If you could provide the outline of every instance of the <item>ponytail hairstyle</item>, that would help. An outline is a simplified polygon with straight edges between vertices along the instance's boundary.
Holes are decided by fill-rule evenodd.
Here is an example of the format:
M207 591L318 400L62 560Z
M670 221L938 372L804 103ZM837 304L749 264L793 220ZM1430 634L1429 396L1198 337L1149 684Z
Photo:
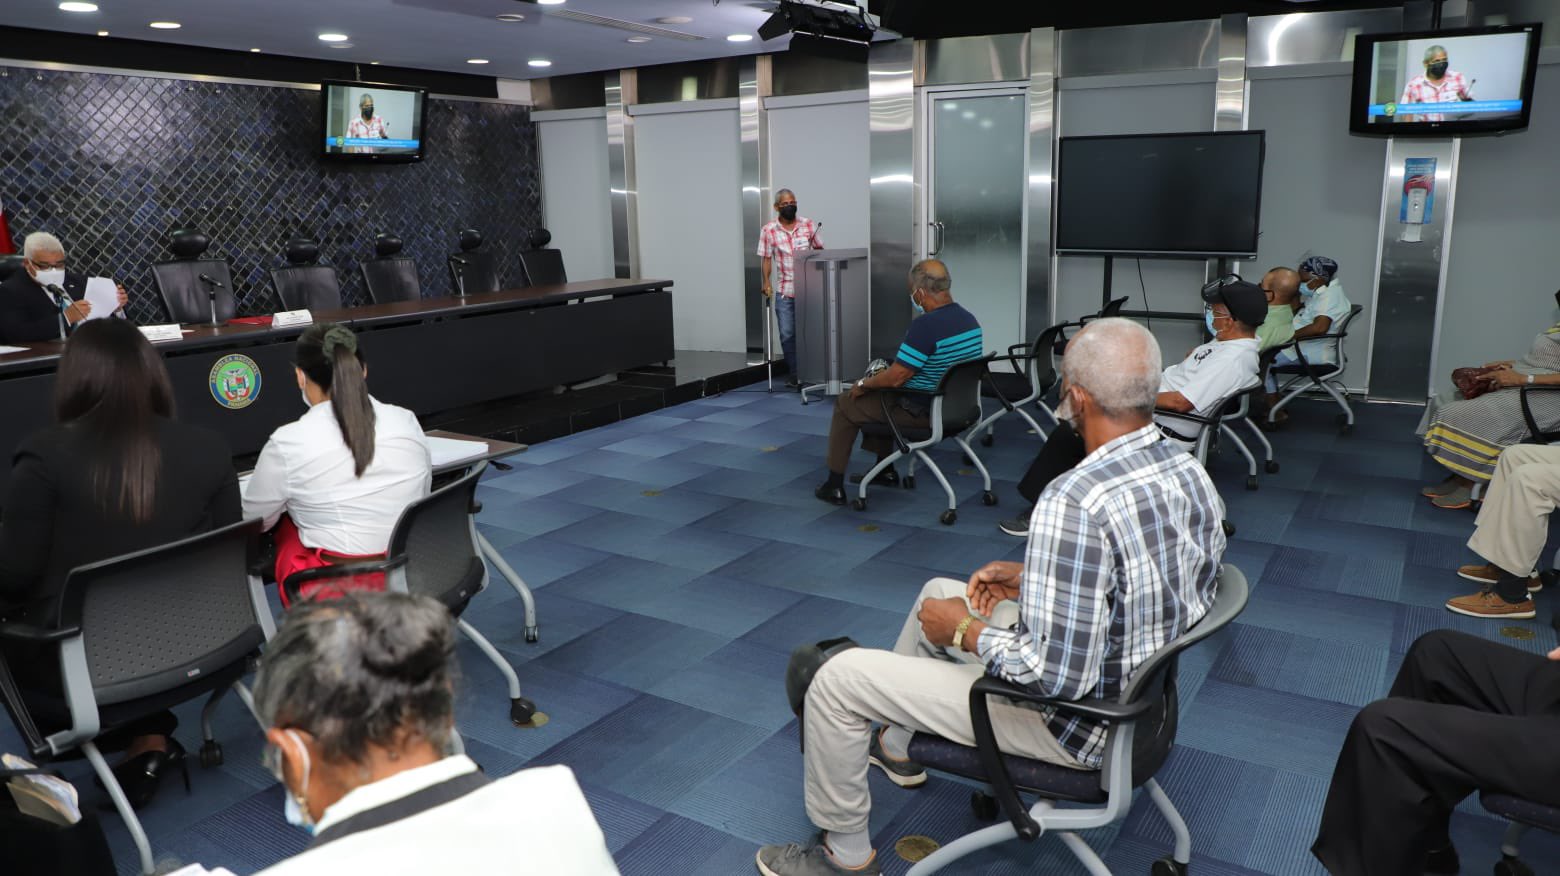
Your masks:
M163 461L157 439L158 419L173 419L174 402L170 379L162 357L133 325L126 320L106 319L83 323L70 335L57 372L54 396L56 421L92 437L82 451L97 505L138 524L151 520Z
M347 328L335 322L312 325L303 333L296 344L295 363L307 378L329 394L330 403L344 440L353 456L355 476L360 477L372 461L375 447L374 414L364 375L364 359L359 355L357 337Z

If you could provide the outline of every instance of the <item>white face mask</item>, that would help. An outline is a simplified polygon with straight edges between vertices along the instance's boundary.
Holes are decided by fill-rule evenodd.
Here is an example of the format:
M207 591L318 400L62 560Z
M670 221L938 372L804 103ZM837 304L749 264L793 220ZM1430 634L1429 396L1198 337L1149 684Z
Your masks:
M40 285L47 286L53 285L62 286L65 282L65 270L61 268L54 268L45 270L37 270L35 276L36 280Z
M303 387L300 387L299 390L301 399L305 408L307 409L311 409L313 405Z
M1071 393L1067 392L1063 392L1060 403L1055 411L1055 415L1058 421L1067 423L1073 427L1074 431L1081 433L1074 419L1075 415L1072 407L1071 398Z
M289 824L313 834L315 830L315 825L304 804L300 803L300 799L307 790L311 768L309 752L293 730L284 731L296 742L304 760L302 782L304 791L296 794L286 787L286 781L282 781L285 799L284 808L284 816Z

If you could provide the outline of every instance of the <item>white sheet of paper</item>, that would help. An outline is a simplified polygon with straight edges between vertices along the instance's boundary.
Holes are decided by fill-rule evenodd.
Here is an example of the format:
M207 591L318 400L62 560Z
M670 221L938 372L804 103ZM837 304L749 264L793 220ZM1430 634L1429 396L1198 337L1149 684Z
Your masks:
M0 355L27 351L28 348L22 347L0 345Z
M427 435L433 467L437 467L480 456L488 451L487 442L460 440Z
M112 316L119 308L117 287L112 279L101 277L90 277L87 281L84 299L91 305L91 311L86 320L93 320Z

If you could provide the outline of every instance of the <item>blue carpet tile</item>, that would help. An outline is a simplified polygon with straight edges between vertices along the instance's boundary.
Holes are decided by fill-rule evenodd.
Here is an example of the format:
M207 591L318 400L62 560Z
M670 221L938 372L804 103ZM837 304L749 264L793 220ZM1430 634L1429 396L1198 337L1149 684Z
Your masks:
M1016 417L999 422L993 447L975 446L992 473L996 506L981 504L981 479L956 449L933 452L959 499L957 523L941 526L944 492L923 468L914 490L873 486L864 513L816 501L831 404L800 405L792 393L765 394L759 387L700 400L537 445L482 481L480 529L535 590L542 641L525 643L521 600L500 578L474 599L464 618L492 640L550 722L536 730L513 727L500 672L467 640L459 644L458 722L470 754L495 776L533 765L563 763L573 767L623 873L635 876L748 874L760 843L803 840L813 831L805 815L797 724L783 696L784 667L796 644L846 634L869 646L891 646L922 582L935 575L963 577L989 559L1020 559L1024 542L998 532L996 523L1022 506L1013 486L1039 444ZM1459 629L1540 654L1555 646L1549 594L1539 594L1540 619L1491 623L1449 614L1441 602L1474 589L1454 569L1475 559L1465 546L1474 515L1433 509L1417 488L1441 477L1412 434L1419 408L1360 404L1354 434L1338 436L1330 403L1296 403L1289 428L1272 436L1281 468L1248 492L1244 462L1232 448L1214 455L1209 468L1238 529L1225 559L1246 572L1253 588L1250 606L1235 625L1182 657L1179 742L1159 777L1192 828L1196 874L1321 874L1308 852L1340 743L1358 708L1384 694L1413 639L1431 629ZM306 837L283 822L281 792L259 763L262 740L236 699L218 710L217 730L227 749L224 766L192 770L192 793L170 782L143 815L156 854L163 866L195 860L249 874L304 847ZM984 825L969 811L970 784L939 776L916 792L895 788L873 772L871 829L887 874L908 870L894 843L909 834L944 842ZM1144 794L1122 822L1082 835L1116 873L1141 873L1170 849L1172 834ZM961 874L1079 874L1085 871L1055 838L1008 843L967 858L949 872ZM1469 800L1452 819L1466 872L1483 872L1495 862L1504 825ZM1541 872L1559 873L1560 838L1533 833L1524 840L1525 858ZM102 819L123 874L136 870L127 833L112 815ZM179 738L193 751L199 745L198 707L181 706ZM62 765L91 802L98 796L79 761ZM0 750L17 750L15 732L0 727ZM870 461L858 452L851 471L865 471Z

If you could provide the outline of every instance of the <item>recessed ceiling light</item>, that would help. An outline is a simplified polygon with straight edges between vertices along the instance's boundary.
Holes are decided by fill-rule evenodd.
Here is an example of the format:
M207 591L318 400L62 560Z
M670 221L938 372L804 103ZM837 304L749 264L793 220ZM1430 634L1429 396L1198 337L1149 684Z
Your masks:
M489 63L488 59L476 58L466 60L468 64L484 65Z
M521 22L525 20L525 15L518 13L505 13L496 16L497 20L508 22Z
M735 34L731 34L726 37L726 40L730 42L738 43L751 41L753 38L752 34L740 33Z
M98 7L95 3L87 2L60 2L57 7L62 11L77 13L88 13L98 11Z
M678 25L691 23L693 19L687 16L668 16L655 19L655 22L661 24L678 24Z
M641 44L650 42L652 38L647 36L637 36L633 37L627 38L626 42L636 44Z
M154 21L149 23L149 27L156 29L166 29L164 30L178 29L181 27L181 23L170 21Z
M260 53L261 49L257 47L255 48L251 48L249 51L252 53Z
M323 33L318 35L319 40L327 42L343 42L348 40L348 35L340 33Z
M104 37L109 35L109 31L105 30L101 30L97 32L97 36Z
M566 0L536 0L541 5L562 5Z
M553 64L550 60L542 59L532 59L528 60L528 66L535 68L544 68L549 67Z
M372 65L380 65L381 62L380 62L376 60L369 63Z

